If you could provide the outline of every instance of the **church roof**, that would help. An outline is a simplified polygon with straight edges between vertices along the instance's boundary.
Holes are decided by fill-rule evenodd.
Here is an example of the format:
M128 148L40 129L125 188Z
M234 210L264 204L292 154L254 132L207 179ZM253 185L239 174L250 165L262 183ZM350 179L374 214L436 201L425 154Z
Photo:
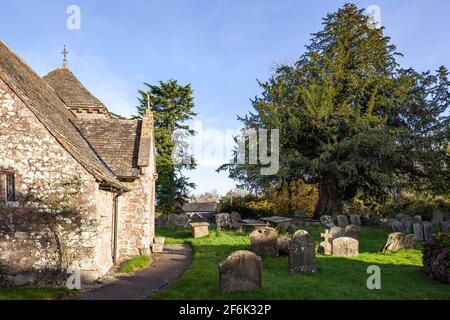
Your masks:
M142 120L101 119L78 119L74 121L84 136L88 139L90 143L99 155L113 171L118 177L127 178L138 177L140 173L138 163L141 140L142 126Z
M76 112L81 109L86 110L100 110L100 112L109 115L109 112L102 102L90 93L76 77L67 66L63 66L42 77L56 92L64 102L72 111Z
M127 188L118 180L110 169L95 152L92 147L79 131L74 124L75 118L74 114L70 111L53 89L22 60L0 40L0 78L7 84L65 149L101 184L105 186L126 190Z

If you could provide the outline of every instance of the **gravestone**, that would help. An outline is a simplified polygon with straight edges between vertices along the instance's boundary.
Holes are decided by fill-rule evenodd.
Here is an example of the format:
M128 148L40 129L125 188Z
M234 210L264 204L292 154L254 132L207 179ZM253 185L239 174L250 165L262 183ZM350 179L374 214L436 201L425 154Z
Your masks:
M378 215L371 215L369 220L371 225L378 226L380 225L380 216Z
M334 225L333 218L330 216L328 215L324 215L320 217L321 224L326 228L329 229L333 227L334 227Z
M334 239L332 243L333 251L333 256L342 257L347 257L358 256L359 252L359 241L355 239L347 237L339 237L341 238Z
M433 224L430 222L427 221L423 222L423 241L427 242L427 241L431 240L431 239L433 232Z
M222 294L226 293L241 292L252 290L257 290L262 288L262 279L261 275L262 267L262 258L249 251L242 250L233 253L225 260L219 264L219 287Z
M230 215L231 220L232 224L232 228L237 229L240 227L240 222L242 219L241 215L237 212L232 212Z
M195 238L200 238L205 237L209 235L209 223L204 222L200 222L198 223L191 223L192 237Z
M361 219L360 215L356 214L351 214L350 217L350 224L352 225L361 226Z
M403 227L404 234L409 234L413 233L413 225L412 220L410 216L405 214L400 214L398 215L397 216L397 220L398 220L402 223Z
M361 230L361 227L360 227L356 225L350 224L352 225L348 225L345 230L345 237L349 237L358 240L358 237Z
M440 232L445 233L450 233L450 222L448 221L443 221L442 223L441 221L440 228Z
M397 233L392 233L388 235L388 238L381 252L385 252L390 251L394 252L398 251L402 249L411 249L416 247L417 239L416 235L412 234L406 235L402 233L396 232Z
M263 258L274 257L278 255L278 251L277 242L278 234L276 229L269 227L265 227L257 229L250 234L251 250L253 252L259 256Z
M404 243L404 247L408 249L412 249L416 248L417 242L417 238L415 234L409 234L405 236Z
M350 223L348 223L348 219L347 216L343 215L338 215L337 218L337 222L338 226L343 228L348 227L346 226Z
M185 228L189 228L190 218L187 214L181 213L183 214L170 214L168 217L167 222L169 226Z
M424 235L423 231L423 227L422 223L414 223L413 226L413 231L416 236L416 237L418 241L423 241L424 239L423 235Z
M313 240L308 232L304 230L299 230L294 234L290 243L289 252L289 261L290 271L293 273L312 273L317 272L316 261L316 257L315 253L316 249L315 241Z
M277 242L278 254L281 256L289 256L289 248L291 240L286 236L281 236L277 238Z
M321 254L328 256L332 255L332 243L333 237L331 233L330 234L330 230L326 229L324 233L321 233L321 237L325 239L319 244L318 252Z
M217 230L221 230L226 229L224 230L231 229L232 225L232 222L231 217L229 213L219 213L215 215L215 219Z
M402 222L397 219L390 218L389 220L388 218L388 224L391 229L393 233L398 232L402 233L406 233L406 231L404 225L403 226Z
M413 223L421 223L422 221L422 217L419 215L417 215L413 217Z
M445 214L441 212L434 212L432 218L431 223L433 224L433 228L438 228L440 227L440 223L444 221Z

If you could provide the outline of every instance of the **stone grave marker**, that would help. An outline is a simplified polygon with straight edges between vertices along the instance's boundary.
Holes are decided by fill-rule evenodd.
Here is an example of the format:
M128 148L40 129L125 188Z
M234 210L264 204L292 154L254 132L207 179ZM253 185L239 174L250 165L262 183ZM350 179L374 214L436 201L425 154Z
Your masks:
M332 244L333 248L333 256L342 257L347 257L358 256L359 252L359 241L355 239L347 237L340 237L338 238L333 240Z
M243 250L234 252L225 260L219 264L219 287L222 294L227 293L242 292L262 289L262 278L261 274L262 268L262 258L252 252Z
M315 243L308 232L303 230L298 230L293 236L292 240L290 244L289 253L289 261L290 271L293 273L313 273L317 272L316 259L316 254L315 256L316 248Z
M198 223L192 223L190 224L192 232L192 237L195 238L200 238L205 237L209 235L209 223L204 222L200 222Z
M219 213L215 215L215 219L217 230L224 230L231 229L232 226L232 222L231 217L229 213Z
M326 215L324 215L320 217L321 224L326 228L329 229L335 226L334 225L334 224L332 216Z
M350 224L352 225L361 226L361 219L360 215L356 214L351 214L350 217Z
M276 229L269 227L264 227L253 231L250 235L251 251L262 258L273 257L278 255L278 250L277 243L278 233Z

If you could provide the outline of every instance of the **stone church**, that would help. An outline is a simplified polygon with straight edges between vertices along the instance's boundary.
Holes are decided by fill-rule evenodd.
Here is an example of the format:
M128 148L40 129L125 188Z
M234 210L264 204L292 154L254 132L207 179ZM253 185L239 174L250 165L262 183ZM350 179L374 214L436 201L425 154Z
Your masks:
M82 198L88 205L88 214L96 223L70 267L81 270L84 279L94 280L108 272L113 265L131 257L142 254L150 254L154 236L155 198L155 181L157 177L155 166L153 116L149 109L140 120L122 120L112 116L105 105L85 88L70 70L65 57L63 66L41 78L18 56L0 40L0 275L11 277L26 273L37 273L55 268L55 242L47 235L45 230L37 230L27 218L27 208L32 205L26 196L34 186L43 182L49 185L77 178L83 182Z

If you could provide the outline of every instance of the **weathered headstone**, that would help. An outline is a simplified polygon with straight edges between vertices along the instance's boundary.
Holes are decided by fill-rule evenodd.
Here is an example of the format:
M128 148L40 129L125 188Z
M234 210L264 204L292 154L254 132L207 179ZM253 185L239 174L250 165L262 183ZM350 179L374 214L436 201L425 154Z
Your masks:
M432 218L431 223L432 223L434 228L438 228L440 227L440 223L444 221L444 216L445 216L443 212L434 212Z
M242 219L241 215L237 212L232 212L230 215L231 220L232 224L232 226L234 229L238 229L240 226L240 222Z
M251 250L253 252L262 258L273 257L278 255L278 250L277 243L278 233L276 229L269 227L264 227L258 229L254 231L250 234Z
M343 228L348 227L346 226L350 223L348 223L348 219L347 216L343 215L338 215L337 218L337 222L338 226Z
M396 232L397 233L392 233L388 235L388 238L382 250L382 252L392 251L394 252L398 251L402 249L411 249L416 247L417 239L416 235L412 234L406 235L402 233Z
M318 252L321 254L328 256L332 255L332 243L333 237L331 233L330 234L330 230L326 229L324 233L321 233L321 237L325 239L319 244Z
M405 227L404 226L401 221L397 220L399 219L394 219L390 218L389 220L388 218L388 224L391 229L393 233L398 232L402 233L406 233Z
M450 233L450 222L448 221L443 221L442 223L441 221L440 228L440 232L445 233Z
M209 235L209 223L203 222L199 222L201 223L191 223L192 237L195 238L200 238L205 237Z
M321 224L326 228L329 229L333 227L334 225L333 218L331 216L327 215L324 215L320 217Z
M403 233L408 234L414 233L413 232L413 225L412 220L410 216L405 214L401 214L397 215L397 220L398 220L402 223L403 227Z
M349 237L351 238L358 239L359 234L361 230L361 227L356 225L350 224L352 225L348 225L345 230L345 237Z
M404 247L407 249L414 249L416 246L417 242L417 238L415 234L409 234L405 236L404 243Z
M284 256L288 256L289 254L289 248L291 240L288 237L284 236L279 236L277 240L277 246L279 254L279 255Z
M240 292L252 290L257 290L262 288L262 279L261 275L262 267L262 258L251 252L242 250L232 253L228 258L219 264L219 286L221 294L226 293Z
M308 232L304 230L298 230L293 236L290 244L289 253L289 261L290 271L294 273L312 273L317 272L316 261L316 257L315 253L316 249L315 241L313 240Z
M356 214L351 214L350 217L350 224L352 225L361 226L361 219L360 215Z
M231 229L232 225L232 222L231 217L229 213L219 213L215 215L215 219L217 230L230 229Z
M423 241L424 239L423 227L422 223L414 223L413 226L413 231L416 236L417 240L419 241Z
M413 217L413 222L416 223L421 223L422 221L422 217L419 215L417 215Z
M352 238L346 237L339 237L341 238L334 239L332 243L333 251L333 256L342 257L348 257L357 256L359 253L359 244L358 240Z
M426 242L430 240L432 240L431 239L433 232L433 224L430 222L427 221L423 222L423 227L424 237L423 235L424 240L422 240Z

